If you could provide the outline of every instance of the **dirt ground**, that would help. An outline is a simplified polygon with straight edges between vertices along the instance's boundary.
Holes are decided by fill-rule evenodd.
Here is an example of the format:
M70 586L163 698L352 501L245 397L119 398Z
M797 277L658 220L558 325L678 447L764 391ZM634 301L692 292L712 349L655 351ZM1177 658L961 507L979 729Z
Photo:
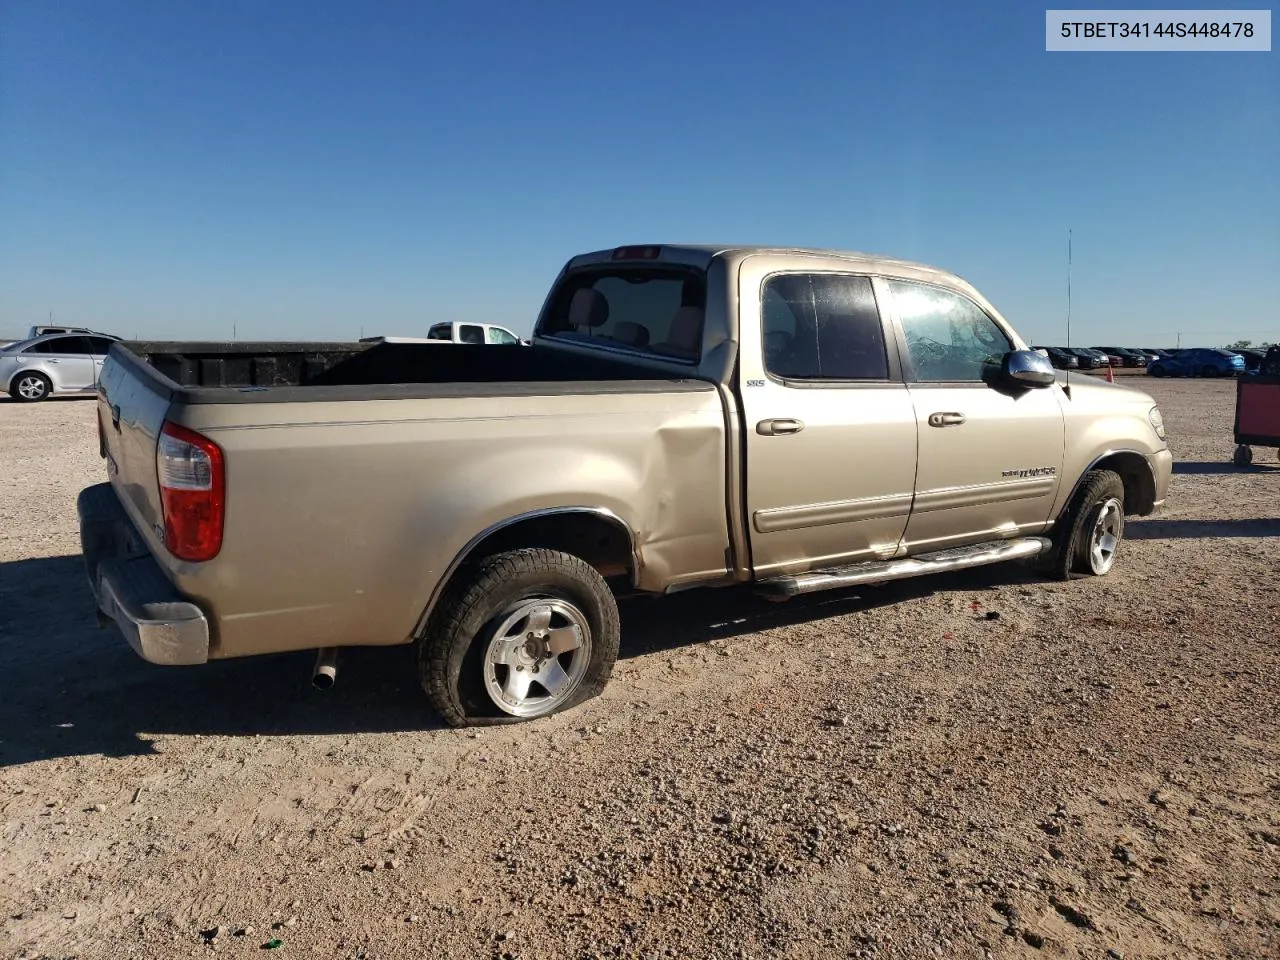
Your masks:
M82 486L102 479L90 402L0 403L0 831L0 955L18 957L257 956L273 940L281 957L1280 957L1280 464L1270 449L1246 472L1231 467L1231 383L1145 380L1141 384L1161 401L1178 461L1168 512L1129 524L1117 568L1104 580L1048 584L1016 565L767 605L738 590L624 604L623 656L607 694L568 714L526 725L469 732L442 729L417 690L409 648L345 653L334 690L311 691L309 653L176 669L142 663L114 631L97 631L79 559L73 499Z

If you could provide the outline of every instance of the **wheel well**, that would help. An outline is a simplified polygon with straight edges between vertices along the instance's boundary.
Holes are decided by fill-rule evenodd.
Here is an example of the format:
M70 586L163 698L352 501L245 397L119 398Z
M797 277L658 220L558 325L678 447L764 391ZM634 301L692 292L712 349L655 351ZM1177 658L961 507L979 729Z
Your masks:
M493 554L528 547L539 547L561 551L578 557L595 568L607 580L622 580L628 585L635 581L635 561L630 533L620 521L595 512L573 511L526 518L501 527L473 546L466 558L467 563Z
M1154 511L1155 493L1155 482L1149 465L1142 455L1131 452L1121 452L1107 456L1092 466L1089 470L1111 470L1120 476L1124 486L1125 514L1145 516Z

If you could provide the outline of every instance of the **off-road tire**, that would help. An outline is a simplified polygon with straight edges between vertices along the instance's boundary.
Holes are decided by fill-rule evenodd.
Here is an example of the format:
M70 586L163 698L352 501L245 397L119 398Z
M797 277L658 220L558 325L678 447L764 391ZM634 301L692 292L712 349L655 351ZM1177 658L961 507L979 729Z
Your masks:
M602 693L618 656L620 629L616 600L600 572L576 556L544 548L527 548L491 555L460 569L430 616L427 627L417 642L418 674L423 689L446 723L454 727L513 723L525 720L504 712L491 699L484 686L484 661L487 644L503 613L522 600L537 597L554 597L571 604L585 616L591 631L591 650L586 670L574 692L552 712L562 712Z
M1089 472L1051 532L1052 548L1038 559L1037 569L1054 579L1069 580L1093 575L1085 555L1089 545L1089 537L1098 513L1105 502L1112 498L1120 500L1123 518L1124 489L1123 482L1118 473L1108 470L1095 470Z

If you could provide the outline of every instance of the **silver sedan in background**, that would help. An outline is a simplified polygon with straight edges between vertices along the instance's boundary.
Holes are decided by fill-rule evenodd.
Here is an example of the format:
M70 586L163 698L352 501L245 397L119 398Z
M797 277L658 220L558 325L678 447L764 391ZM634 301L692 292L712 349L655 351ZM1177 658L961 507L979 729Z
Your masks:
M101 368L112 343L120 338L100 333L71 334L49 334L11 344L0 350L0 389L18 401L33 402L57 395L91 395L95 393Z

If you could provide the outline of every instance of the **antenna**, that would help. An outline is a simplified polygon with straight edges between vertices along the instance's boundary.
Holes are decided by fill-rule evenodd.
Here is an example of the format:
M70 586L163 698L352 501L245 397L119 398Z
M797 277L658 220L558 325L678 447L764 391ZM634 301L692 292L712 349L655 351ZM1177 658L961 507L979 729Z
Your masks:
M1066 337L1066 345L1069 352L1071 344L1071 279L1072 257L1072 231L1069 227L1068 234L1067 292ZM1070 398L1069 368L1064 371L1064 391Z

